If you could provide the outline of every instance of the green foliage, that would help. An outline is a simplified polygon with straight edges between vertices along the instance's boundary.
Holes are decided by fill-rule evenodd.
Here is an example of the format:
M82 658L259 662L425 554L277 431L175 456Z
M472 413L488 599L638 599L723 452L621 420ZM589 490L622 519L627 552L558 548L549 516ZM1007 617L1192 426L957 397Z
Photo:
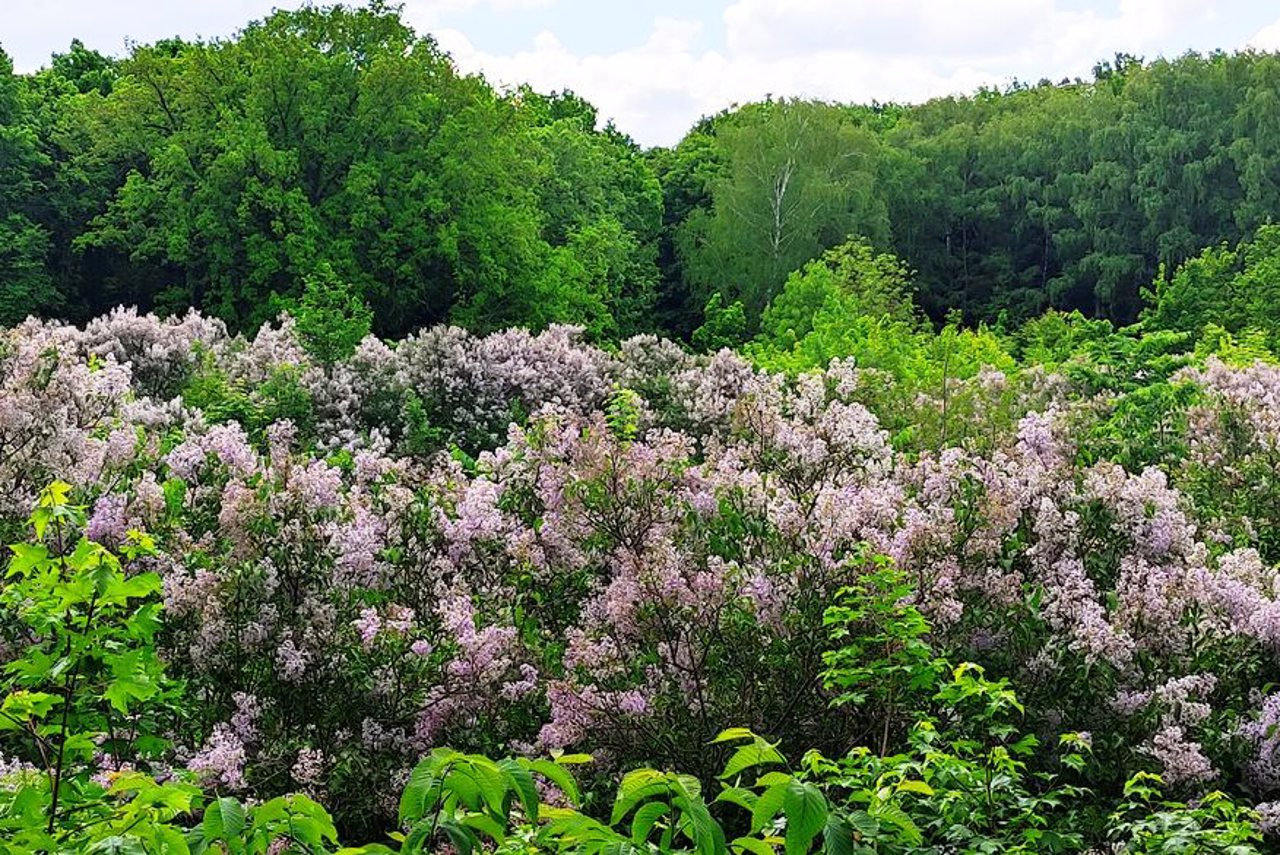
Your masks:
M1093 79L1013 85L909 106L768 99L703 119L674 148L643 151L573 92L498 91L479 77L462 75L431 38L415 33L392 3L278 10L228 39L136 45L119 61L75 43L33 75L14 75L8 57L0 58L0 319L9 324L32 312L89 316L121 302L175 312L194 305L239 325L253 325L300 298L307 278L327 265L368 302L377 331L393 335L446 319L483 330L571 321L601 339L660 329L688 339L710 298L741 304L750 330L793 272L857 234L920 270L917 306L937 322L957 308L967 321L1019 323L1047 307L1131 322L1143 307L1140 283L1157 281L1151 313L1159 326L1197 332L1215 315L1228 332L1277 324L1272 297L1280 141L1273 119L1280 58L1256 51L1099 63Z
M883 369L901 377L911 373L916 340L924 329L912 304L910 274L901 262L889 254L877 254L865 241L854 239L824 254L788 277L781 291L764 310L759 335L748 351L763 365L795 370L824 367L833 358L853 358L859 366Z
M1216 323L1210 323L1205 328L1195 347L1195 356L1198 362L1212 356L1233 367L1244 367L1257 362L1276 362L1277 358L1269 346L1266 333L1259 329L1250 326L1236 334L1232 334Z
M944 399L951 381L973 377L985 366L1009 371L1015 364L1004 343L987 328L968 329L954 317L936 334L919 318L912 300L914 287L905 265L890 254L875 252L865 241L853 240L834 249L789 277L782 291L765 311L760 334L747 351L762 365L776 370L801 371L825 367L832 359L852 359L855 366L885 371L906 385L928 387Z
M204 353L182 392L183 400L189 405L202 411L210 422L239 422L252 436L261 437L266 427L277 421L288 420L297 426L304 439L311 435L315 420L314 407L310 394L300 382L299 368L291 366L276 366L265 381L256 385L230 379L217 366L211 354Z
M747 332L747 320L744 308L740 300L724 306L722 295L718 292L713 294L706 304L703 311L703 324L693 331L691 341L695 349L703 353L714 353L725 348L735 348L745 340Z
M890 254L876 252L867 241L855 238L832 249L789 276L781 292L770 303L764 314L761 325L761 335L780 343L789 340L799 341L820 327L823 317L842 318L869 316L900 322L910 327L918 320L911 296L914 290L909 271L902 262Z
M873 163L878 144L874 136L834 108L814 101L782 100L752 105L716 120L713 157L723 165L708 178L711 206L694 210L680 227L677 242L687 276L704 299L717 292L742 302L750 319L756 320L790 273L855 232L876 240L887 237L888 223L874 189Z
M921 719L908 736L909 751L898 754L878 754L861 747L846 758L834 761L812 755L805 760L809 771L827 790L847 793L842 809L849 827L875 852L902 853L941 851L983 852L1051 852L1078 851L1084 841L1075 815L1083 790L1058 781L1056 775L1032 770L1043 761L1035 736L1019 733L1012 721L1021 714L1021 706L1005 681L988 681L976 665L961 665L934 695L946 723L930 718ZM1088 744L1072 734L1062 741L1067 750L1058 760L1069 770L1084 765Z
M606 423L614 437L626 446L636 439L640 432L641 406L642 400L638 394L631 390L615 384L605 409Z
M1124 785L1125 800L1112 817L1112 838L1128 853L1139 855L1180 855L1184 853L1219 853L1223 855L1248 855L1264 851L1262 834L1258 831L1256 814L1242 807L1221 792L1210 792L1193 805L1162 798L1162 781L1158 775L1139 772Z
M896 717L917 712L913 705L932 689L945 668L925 639L931 628L922 614L907 601L913 588L886 557L874 556L864 560L862 570L854 583L837 594L835 603L827 609L823 619L836 646L824 654L824 682L829 691L838 692L831 701L837 705L872 705L882 721L880 751L887 749Z
M50 229L18 229L6 246L22 248L36 275L49 277L45 256L57 255L86 283L78 297L98 310L117 301L176 312L192 304L236 324L257 325L283 305L296 305L308 280L320 307L356 321L364 310L327 295L335 278L368 302L378 331L395 334L449 318L486 331L514 324L581 323L600 336L624 335L646 325L657 282L655 238L661 226L661 189L636 146L612 129L596 130L592 108L571 95L500 94L478 77L462 76L430 38L415 35L392 5L376 2L363 7L314 7L274 13L226 40L139 45L121 62L100 68L83 49L56 62L37 106L50 112L48 122L21 125L24 150L42 144L58 154L54 164L22 160L24 180L9 182L25 206L39 197L29 173L50 171L61 192ZM14 276L9 287L51 298L49 284ZM0 224L9 223L1 195Z
M222 855L263 855L281 853L324 853L337 850L338 834L331 818L323 807L305 795L293 794L275 798L260 804L245 806L234 798L224 797L211 800L204 810L201 822L187 833L185 844L191 854L215 853ZM384 847L369 847L368 852L387 851Z
M1141 388L1115 399L1102 417L1092 424L1080 443L1083 457L1087 460L1113 460L1136 472L1150 465L1172 465L1185 456L1186 410L1199 398L1194 384L1161 382Z
M1252 237L1233 250L1224 245L1205 249L1199 255L1184 262L1167 278L1162 271L1151 291L1143 292L1150 303L1143 320L1153 328L1222 337L1220 331L1254 338L1254 346L1273 351L1280 342L1280 241L1280 226L1268 224L1260 227Z
M540 803L534 774L538 773L560 785L567 796L576 798L576 789L562 767L545 761L515 760L494 761L478 755L467 755L448 749L437 749L414 769L401 797L399 808L399 822L406 832L401 836L401 855L436 852L441 842L448 841L456 850L465 855L490 847L501 847L518 822L538 823Z
M1026 365L1040 365L1055 368L1064 364L1077 354L1110 338L1115 332L1113 325L1104 319L1088 319L1078 311L1064 312L1050 310L1039 316L1028 320L1017 329L1015 335L1019 358Z
M124 769L162 758L168 717L178 700L175 688L166 681L154 644L160 627L159 578L156 573L126 569L121 559L131 565L142 564L155 550L149 536L131 531L119 555L79 535L85 523L82 509L70 502L70 486L57 481L42 491L30 518L33 539L13 546L0 596L2 612L25 631L28 642L18 657L6 663L0 703L0 746L4 754L32 764L32 770L0 788L0 852L113 850L112 845L171 845L176 832L162 824L191 809L196 790L177 781L161 785L147 776L129 771L116 777L107 790L89 776L90 760L103 751Z
M48 265L51 237L36 217L42 188L40 177L48 162L40 147L40 140L33 125L22 79L14 75L10 57L0 48L0 324L11 326L30 314L57 308L58 298Z
M330 265L323 263L313 275L307 277L302 297L293 312L299 339L308 353L324 365L329 366L350 356L359 344L370 332L372 312L356 291L336 275Z

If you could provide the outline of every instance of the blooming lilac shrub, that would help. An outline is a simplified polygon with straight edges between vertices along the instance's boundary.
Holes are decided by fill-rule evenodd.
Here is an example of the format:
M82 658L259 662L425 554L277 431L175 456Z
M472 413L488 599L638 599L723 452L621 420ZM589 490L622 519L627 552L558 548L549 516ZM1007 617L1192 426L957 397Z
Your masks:
M1168 444L1132 436L1133 455L1098 439L1116 434L1118 398L1044 367L980 373L932 392L917 385L908 396L876 372L837 360L823 370L789 376L762 370L731 351L694 357L673 343L640 336L606 352L567 328L477 335L442 326L391 344L367 336L350 356L323 365L308 354L288 316L245 339L195 315L173 322L122 311L83 328L34 321L4 332L0 361L0 520L12 529L51 476L69 481L95 541L118 547L135 528L153 533L166 617L158 638L170 672L185 681L193 712L171 735L175 759L213 794L257 797L298 790L328 804L346 829L377 834L416 758L443 744L480 752L592 751L599 775L653 763L713 778L725 758L717 750L690 751L730 725L773 734L785 750L842 753L854 744L905 740L918 709L910 696L835 709L821 675L831 642L822 618L837 596L890 560L908 605L928 621L927 644L1007 678L1026 706L1024 729L1045 739L1065 731L1093 731L1090 786L1116 794L1135 771L1158 773L1178 798L1218 786L1267 805L1278 801L1271 684L1280 679L1274 495L1279 375L1268 365L1236 367L1211 359L1166 380L1191 392L1159 403ZM5 635L0 658L14 659L24 640Z

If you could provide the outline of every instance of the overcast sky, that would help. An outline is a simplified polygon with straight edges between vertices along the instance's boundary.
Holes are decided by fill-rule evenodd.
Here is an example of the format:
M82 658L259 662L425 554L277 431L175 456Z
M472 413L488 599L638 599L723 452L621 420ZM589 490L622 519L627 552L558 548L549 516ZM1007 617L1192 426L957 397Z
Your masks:
M770 94L858 101L917 100L1010 81L1088 75L1095 61L1122 51L1148 57L1175 56L1189 49L1280 48L1280 2L1271 0L606 0L406 0L405 16L421 32L432 32L465 71L482 71L497 86L528 82L543 90L570 88L586 97L642 144L673 144L699 116ZM77 36L93 49L122 54L127 40L148 41L167 36L225 36L274 7L297 7L302 0L0 0L0 45L12 56L19 71L32 71Z

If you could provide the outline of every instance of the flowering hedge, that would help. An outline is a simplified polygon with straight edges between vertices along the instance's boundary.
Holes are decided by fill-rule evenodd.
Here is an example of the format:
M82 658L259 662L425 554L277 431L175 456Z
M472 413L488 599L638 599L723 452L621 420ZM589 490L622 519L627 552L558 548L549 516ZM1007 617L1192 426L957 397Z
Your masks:
M1133 773L1150 770L1187 798L1220 787L1257 806L1264 820L1280 815L1280 682L1279 368L1262 363L1234 368L1211 357L1159 380L1103 394L1071 372L988 371L930 393L897 394L883 376L842 361L797 377L760 371L732 352L694 358L670 342L638 336L607 352L567 328L476 336L454 328L433 328L394 344L367 337L350 357L327 366L310 359L289 318L244 340L198 314L168 321L120 310L80 328L32 320L0 336L0 526L16 541L39 489L61 477L87 509L86 536L113 549L144 529L156 545L138 564L162 580L164 620L159 647L190 708L169 735L174 759L216 793L268 796L298 790L327 805L356 836L384 829L416 759L442 744L492 754L590 750L600 777L647 763L713 779L726 759L722 749L695 750L732 725L772 735L790 755L906 744L917 713L910 693L836 706L822 673L831 642L823 617L839 593L865 576L873 554L887 556L906 581L934 649L1009 679L1026 708L1020 727L1047 740L1074 730L1092 733L1087 785L1116 799ZM0 658L17 659L29 639L1 620ZM1147 429L1116 431L1129 418Z

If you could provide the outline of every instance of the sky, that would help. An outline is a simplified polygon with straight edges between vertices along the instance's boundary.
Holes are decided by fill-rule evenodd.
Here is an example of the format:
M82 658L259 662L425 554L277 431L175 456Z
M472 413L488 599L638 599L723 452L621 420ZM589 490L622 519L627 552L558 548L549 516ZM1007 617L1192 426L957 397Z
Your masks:
M1196 50L1255 48L1280 51L1280 1L1263 0L404 0L405 17L420 33L431 33L465 72L481 72L498 87L528 83L543 91L569 88L593 102L620 129L645 145L673 145L699 117L770 95L849 101L912 101L972 91L980 86L1088 75L1096 62L1123 51L1150 59ZM20 71L33 71L77 37L94 49L120 56L130 41L147 42L167 36L222 38L275 7L294 8L303 0L0 0L0 43Z

